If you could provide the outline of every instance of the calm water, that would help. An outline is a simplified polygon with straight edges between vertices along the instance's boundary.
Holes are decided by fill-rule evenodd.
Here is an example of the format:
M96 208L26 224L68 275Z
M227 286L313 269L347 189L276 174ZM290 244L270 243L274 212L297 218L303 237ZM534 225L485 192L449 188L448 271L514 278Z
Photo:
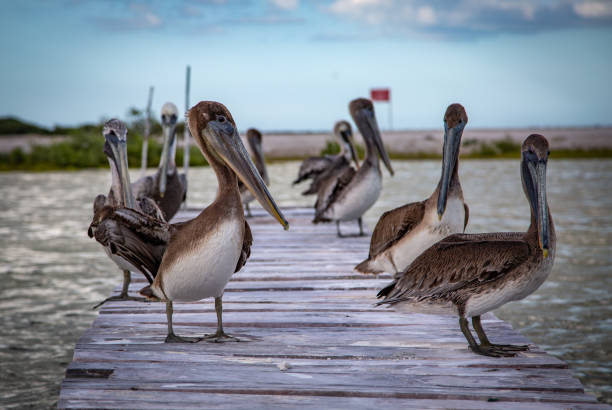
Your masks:
M0 407L50 408L56 403L64 370L71 360L73 344L96 316L91 304L106 297L121 280L120 273L95 242L87 237L86 230L91 218L91 203L96 194L107 191L110 177L106 170L77 172L60 172L44 174L16 173L0 173L0 357ZM552 158L549 164L548 194L558 237L557 254L553 273L538 291L524 300L504 306L496 313L549 352L567 361L589 390L612 404L612 278L609 267L612 263L612 196L609 188L612 184L612 161L557 161ZM468 232L525 230L528 224L528 206L520 185L518 161L463 161L460 171L466 201L470 204L471 216ZM395 162L396 177L390 179L386 172L382 197L366 215L366 223L372 229L382 211L410 202L426 198L434 188L440 173L438 161ZM299 163L292 162L270 166L272 194L282 206L311 205L313 199L299 196L300 189L292 189L288 183L297 172ZM209 168L192 170L190 177L189 206L205 205L216 193L216 179Z

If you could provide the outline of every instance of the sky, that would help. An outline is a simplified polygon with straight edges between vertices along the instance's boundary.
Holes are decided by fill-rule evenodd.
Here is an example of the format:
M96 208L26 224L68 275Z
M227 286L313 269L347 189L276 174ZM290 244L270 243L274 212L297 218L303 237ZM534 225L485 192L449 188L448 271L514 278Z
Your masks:
M376 103L376 113L382 129L390 128L390 107L394 129L440 128L446 106L457 101L465 106L471 127L587 126L612 124L612 0L245 0L41 0L3 1L0 22L0 116L11 115L46 126L79 124L114 117L125 119L130 107L144 108L150 86L154 86L153 111L157 116L164 102L171 101L184 110L185 66L192 66L191 106L201 100L216 100L228 106L240 130L255 126L264 130L330 130L336 120L349 117L347 106L351 99L368 95L372 87L391 87L392 105Z

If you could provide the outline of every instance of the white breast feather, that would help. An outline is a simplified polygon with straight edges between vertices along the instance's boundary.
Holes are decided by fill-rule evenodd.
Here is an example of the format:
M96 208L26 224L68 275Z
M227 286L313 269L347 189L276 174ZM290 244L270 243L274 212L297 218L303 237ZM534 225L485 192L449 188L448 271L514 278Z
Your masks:
M360 217L376 202L380 195L382 188L382 177L380 171L373 167L365 175L361 180L354 179L354 183L349 184L346 188L346 191L341 198L332 205L325 215L334 220L346 221L356 219Z
M374 263L386 272L391 273L400 272L404 270L422 253L437 242L454 233L460 233L464 231L464 225L465 209L462 201L457 198L448 198L447 205L442 220L438 220L437 211L434 209L430 212L424 215L423 221L390 248L376 257Z
M222 295L225 287L235 270L242 248L244 223L238 220L231 220L217 226L215 231L208 234L193 248L187 253L181 255L169 269L164 273L163 280L164 289L169 299L177 301L195 301L210 297L218 297Z

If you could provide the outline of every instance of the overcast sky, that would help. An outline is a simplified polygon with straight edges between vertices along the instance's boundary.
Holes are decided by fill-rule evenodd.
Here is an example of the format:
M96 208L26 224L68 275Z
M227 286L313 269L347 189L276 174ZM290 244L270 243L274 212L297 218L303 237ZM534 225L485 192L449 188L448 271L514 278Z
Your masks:
M191 104L204 99L222 101L231 111L240 129L253 126L268 130L329 130L337 119L348 118L347 102L356 97L368 95L370 87L389 86L392 91L394 128L439 128L446 105L457 101L465 105L472 127L514 127L612 124L612 0L460 0L438 1L408 0L204 0L158 1L64 0L3 2L0 17L0 115L13 115L48 126L55 124L72 125L112 117L125 118L129 106L145 106L149 85L155 86L154 111L158 113L163 102L172 101L183 110L185 65L192 66ZM376 104L381 128L388 128L388 106Z

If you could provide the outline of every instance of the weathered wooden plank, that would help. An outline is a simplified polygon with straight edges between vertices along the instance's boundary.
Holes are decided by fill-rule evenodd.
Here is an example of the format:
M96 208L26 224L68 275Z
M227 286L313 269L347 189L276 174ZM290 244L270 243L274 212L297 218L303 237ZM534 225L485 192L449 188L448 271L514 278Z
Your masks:
M132 390L118 390L76 389L66 388L58 404L58 408L122 408L145 409L200 409L205 408L228 409L251 409L255 408L280 409L368 409L376 408L429 409L449 408L476 409L508 409L508 401L482 400L456 400L406 399L383 397L363 397L301 396L254 394L229 394L190 392L181 392L180 395L173 392L157 391L153 396L150 391ZM559 403L546 403L512 402L512 409L523 410L532 409L549 410L569 407ZM577 405L571 401L571 409L601 409L602 405L594 403L581 403Z
M105 305L92 326L77 342L73 361L67 369L58 404L59 408L297 408L545 408L603 408L592 396L584 394L582 386L569 372L566 364L531 345L530 350L511 358L491 358L473 354L467 347L455 317L405 314L374 306L376 292L391 279L391 275L369 276L355 273L352 267L367 255L369 241L367 237L338 239L333 225L311 225L311 210L287 209L292 229L279 241L280 228L260 210L250 222L255 240L252 256L243 270L234 276L224 295L224 328L243 340L239 343L165 344L166 322L164 305L159 303L111 302ZM196 336L215 330L216 318L211 299L198 302L175 304L175 331L181 335ZM484 326L495 343L529 343L508 324L489 314L483 317ZM129 292L137 292L146 282L136 274ZM181 218L196 216L196 212L181 213Z

